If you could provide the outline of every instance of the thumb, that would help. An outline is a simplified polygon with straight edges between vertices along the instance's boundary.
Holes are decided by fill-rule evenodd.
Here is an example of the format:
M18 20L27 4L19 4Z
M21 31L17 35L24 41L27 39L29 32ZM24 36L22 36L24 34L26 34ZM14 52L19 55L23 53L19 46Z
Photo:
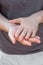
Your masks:
M18 23L22 22L21 21L21 18L16 19L10 20L8 21L13 24Z

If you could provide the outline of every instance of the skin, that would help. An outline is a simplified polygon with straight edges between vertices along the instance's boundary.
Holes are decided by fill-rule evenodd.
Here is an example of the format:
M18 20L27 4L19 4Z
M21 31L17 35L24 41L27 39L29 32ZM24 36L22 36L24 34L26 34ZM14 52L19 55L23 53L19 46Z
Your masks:
M20 39L15 37L15 33L18 27L17 25L13 24L10 23L10 21L4 17L3 15L0 14L0 30L4 31L8 33L8 35L12 43L15 44L16 43L16 40L19 41L20 43L24 45L28 45L28 46L31 46L32 45L32 42L40 43L38 41L40 41L40 37L37 36L37 37L35 37L35 39L34 38L31 38L29 40L26 40L24 39L21 41ZM36 41L37 40L37 41Z
M19 42L24 45L28 45L28 46L31 46L32 45L32 42L40 43L40 37L39 36L35 36L34 38L30 38L28 40L25 40L25 39L21 40L20 39L15 37L15 33L17 29L19 26L15 26L15 27L13 27L12 29L10 29L8 35L13 44L15 44L17 39ZM15 37L15 38L14 38Z
M16 32L15 33L15 37L21 39L19 40L23 40L24 37L26 40L30 39L30 37L33 38L36 36L36 33L38 29L39 24L42 23L43 23L43 10L41 11L40 11L36 13L35 13L28 17L20 18L12 20L10 20L10 23L14 24L15 23L20 23L20 25ZM39 40L38 42L40 42ZM31 36L31 34L32 34L32 35Z
M29 32L27 34L30 34L28 37L26 38L27 35L25 36L25 34L23 34L23 31L22 32L20 30L18 30L20 28L20 26L23 26L23 27L25 30L27 32L26 30L27 30L26 27L27 24L23 24L27 22L27 20L29 21L30 20L32 22L32 20L35 21L35 23L34 24L37 23L36 25L36 27L38 27L39 23L43 23L43 15L42 14L43 14L43 11L41 11L34 14L29 17L26 17L26 18L18 18L19 19L11 20L10 21L8 20L3 16L0 14L0 30L5 31L5 32L8 32L8 35L13 44L15 44L17 39L20 43L24 45L28 45L31 46L32 45L32 42L40 43L40 37L39 36L34 35L36 32L34 32L34 34L32 33L32 35L30 33L32 32L29 33ZM17 29L19 34L19 31L21 32L20 36L18 35L18 36L16 36L17 35ZM14 25L15 23L20 23L20 25L17 27L17 25ZM33 23L32 24L31 23L27 25L30 25L31 24L33 27L32 28L34 28L35 27L33 24ZM36 19L37 19L37 22L36 22ZM31 28L30 29L28 28L29 31ZM31 29L34 30L34 29ZM38 17L36 18L36 17ZM31 20L31 19L33 19ZM36 29L38 29L36 28ZM21 27L22 28L22 27ZM33 32L33 31L32 31ZM23 37L22 37L23 36Z

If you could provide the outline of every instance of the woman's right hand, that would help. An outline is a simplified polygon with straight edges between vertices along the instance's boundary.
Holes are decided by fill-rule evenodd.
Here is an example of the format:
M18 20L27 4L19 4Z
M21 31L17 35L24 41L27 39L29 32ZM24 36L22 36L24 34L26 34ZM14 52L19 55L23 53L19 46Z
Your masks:
M32 41L33 42L39 43L37 42L40 41L40 37L38 36L33 37L35 38L30 38L27 40L23 39L23 40L18 39L20 38L15 38L15 33L17 30L19 26L17 25L15 25L11 27L8 32L8 35L12 43L15 44L16 42L16 40L20 42L21 44L31 46L32 45Z

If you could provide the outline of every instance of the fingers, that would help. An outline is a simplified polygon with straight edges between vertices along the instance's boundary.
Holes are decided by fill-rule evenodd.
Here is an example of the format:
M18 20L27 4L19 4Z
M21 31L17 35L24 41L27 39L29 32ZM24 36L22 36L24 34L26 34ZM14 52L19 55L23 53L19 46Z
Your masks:
M15 44L16 43L16 39L14 35L18 27L18 26L14 27L13 27L9 30L8 35L12 43Z
M9 34L8 34L10 39L13 44L17 43L16 42L16 40L13 34L9 32Z
M34 31L33 29L33 32L31 36L31 37L35 37L37 30L36 28Z
M28 37L26 38L24 38L32 43L33 42L38 43L42 42L40 41L40 37L38 36L34 36L36 37L32 37L28 38Z
M13 24L18 23L22 22L21 21L21 18L17 18L19 19L9 20L9 22Z
M14 45L16 42L16 40L14 36L12 36L14 35L10 36L10 39Z
M40 43L41 42L39 38L29 38L28 42L29 41L31 42Z
M40 40L40 37L38 36L36 36L34 37Z
M22 44L25 45L31 45L29 46L33 45L31 43L33 42L40 43L40 37L38 36L33 37L35 38L31 37L33 38L29 38L29 34L26 35L28 35L26 39L27 39L29 40L25 40L24 37L26 34L27 30L24 29L20 36L19 36L20 32L18 35L19 37L18 37L21 42L22 40ZM19 32L21 29L20 27ZM31 32L31 31L30 30L30 32ZM17 31L17 33L18 33L18 32ZM30 33L30 35L31 35L31 34ZM23 41L23 39L24 39L24 40ZM26 44L26 42L27 42L27 43Z
M22 40L25 36L27 32L27 30L25 28L21 34L20 33L19 39Z
M32 45L30 41L23 40L23 43L21 44L31 46Z
M23 28L21 25L16 32L15 35L16 39L22 31L23 29Z
M26 40L29 39L29 38L31 34L32 29L31 31L30 29L27 33L27 35L25 37Z
M26 39L21 40L18 38L17 40L23 45L32 46L32 42L35 42L40 44L41 40L40 42L39 36L37 40L37 38L29 38L29 40L24 40Z
M17 40L23 45L31 46L32 45L31 42L30 42L26 40L25 39L21 40L18 38Z

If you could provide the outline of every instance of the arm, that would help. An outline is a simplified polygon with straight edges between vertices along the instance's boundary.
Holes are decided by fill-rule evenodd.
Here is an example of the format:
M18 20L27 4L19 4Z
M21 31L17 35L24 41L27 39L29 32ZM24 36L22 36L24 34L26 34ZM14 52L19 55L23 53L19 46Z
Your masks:
M43 10L39 11L33 14L28 17L20 18L9 21L14 24L15 23L21 23L22 21L22 19L24 19L28 20L30 17L30 19L33 18L33 19L38 21L39 23L43 23Z
M0 30L2 30L6 32L8 32L8 31L12 26L9 22L9 20L2 15L0 13Z
M9 37L13 44L14 43L15 43L16 40L13 33L15 33L12 31L15 31L15 26L14 26L8 22L10 21L2 15L0 13L0 30L7 32ZM14 28L14 29L13 30L13 28Z
M43 10L39 12L39 13L41 17L41 23L43 23Z
M5 18L5 17L0 14L0 30L8 31L10 27L11 29L12 25L7 21L9 20ZM40 23L43 23L43 10L34 14L33 15L33 16L38 17L39 16ZM38 18L37 17L37 19L38 19ZM6 26L6 24L7 24L7 25Z
M40 22L38 23L43 23L43 10L40 11L35 13L30 16L38 20Z

